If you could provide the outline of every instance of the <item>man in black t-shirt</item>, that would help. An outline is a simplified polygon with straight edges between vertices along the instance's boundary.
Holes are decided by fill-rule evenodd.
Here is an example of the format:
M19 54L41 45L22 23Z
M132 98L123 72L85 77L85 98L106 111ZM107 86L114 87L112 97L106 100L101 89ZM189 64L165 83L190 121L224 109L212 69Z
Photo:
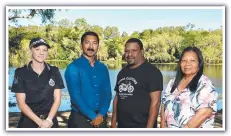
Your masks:
M128 65L120 71L117 77L117 80L115 88L116 94L113 103L112 127L127 128L150 128L157 127L157 120L160 103L161 92L163 88L163 78L160 70L146 61L145 60L144 55L143 44L139 39L135 38L131 38L126 42L125 47L125 60L127 61Z

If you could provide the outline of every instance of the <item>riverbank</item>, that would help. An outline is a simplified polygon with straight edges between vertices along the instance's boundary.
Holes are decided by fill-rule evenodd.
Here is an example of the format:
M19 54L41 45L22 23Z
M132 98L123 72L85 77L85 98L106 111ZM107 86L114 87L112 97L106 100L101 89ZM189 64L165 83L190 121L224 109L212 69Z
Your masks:
M57 118L59 123L59 127L62 128L67 128L67 124L70 113L70 111L62 111L57 113ZM20 112L10 112L9 115L9 128L16 128L17 126L18 121L20 117ZM222 110L221 110L217 112L215 118L215 128L222 128ZM108 113L107 124L109 128L111 124L111 119L112 113ZM158 117L158 127L160 127L160 117Z

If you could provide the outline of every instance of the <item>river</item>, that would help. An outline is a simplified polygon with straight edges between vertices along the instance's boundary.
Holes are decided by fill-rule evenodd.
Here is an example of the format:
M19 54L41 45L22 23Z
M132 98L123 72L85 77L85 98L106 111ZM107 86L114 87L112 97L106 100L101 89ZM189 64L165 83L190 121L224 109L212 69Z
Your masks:
M223 81L222 72L222 65L205 65L204 71L204 75L208 76L212 81L219 95L219 97L217 109L219 110L223 108L222 101L223 103L223 99L222 79ZM176 64L153 64L161 70L163 77L164 89L165 89L167 84L170 79L174 77L176 73L175 68L176 70ZM109 65L108 63L110 78L113 98L114 98L115 92L113 90L115 86L116 78L118 73L124 65L120 64L113 64ZM67 88L63 88L65 89L62 89L62 98L61 105L59 109L59 111L63 111L70 110L70 97L68 93ZM8 89L9 107L9 112L20 112L20 110L18 109L15 97L15 94L13 93ZM8 85L11 86L13 81L14 72L16 68L14 67L10 67L8 71ZM60 72L64 80L64 74L67 63L57 63L57 61L54 65L58 66L60 70ZM111 103L109 110L111 113L112 109L112 100ZM65 86L66 86L65 80L64 82Z

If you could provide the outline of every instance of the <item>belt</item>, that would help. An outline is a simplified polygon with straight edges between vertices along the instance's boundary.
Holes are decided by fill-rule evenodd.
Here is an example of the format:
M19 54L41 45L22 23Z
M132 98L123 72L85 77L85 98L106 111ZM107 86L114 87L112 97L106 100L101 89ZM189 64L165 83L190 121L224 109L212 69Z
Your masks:
M48 113L34 113L41 119L46 119L48 117ZM29 118L27 116L22 113L21 112L21 117L24 117L22 118L26 117Z
M48 117L48 113L34 113L41 119L46 119Z

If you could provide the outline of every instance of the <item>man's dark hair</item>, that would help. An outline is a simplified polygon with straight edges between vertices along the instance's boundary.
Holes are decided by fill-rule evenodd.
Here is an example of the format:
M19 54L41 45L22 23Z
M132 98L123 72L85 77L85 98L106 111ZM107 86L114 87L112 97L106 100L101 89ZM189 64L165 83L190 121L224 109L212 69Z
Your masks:
M86 32L82 35L81 40L81 45L83 45L83 40L84 42L85 37L89 35L94 36L97 38L98 43L99 45L99 37L97 33L91 31L87 31L89 32Z
M126 45L128 43L138 43L138 44L140 48L140 50L143 50L143 43L141 42L142 41L137 38L131 38L128 40L127 41L125 44Z
M183 74L182 69L181 71L181 66L180 66L182 58L185 52L191 51L195 53L196 53L199 63L199 71L197 73L190 82L187 87L191 92L195 92L196 91L198 82L203 73L204 63L202 54L199 48L195 47L188 47L184 49L180 57L178 64L178 66L175 80L171 90L171 93L174 92L174 91L179 84L184 75Z

